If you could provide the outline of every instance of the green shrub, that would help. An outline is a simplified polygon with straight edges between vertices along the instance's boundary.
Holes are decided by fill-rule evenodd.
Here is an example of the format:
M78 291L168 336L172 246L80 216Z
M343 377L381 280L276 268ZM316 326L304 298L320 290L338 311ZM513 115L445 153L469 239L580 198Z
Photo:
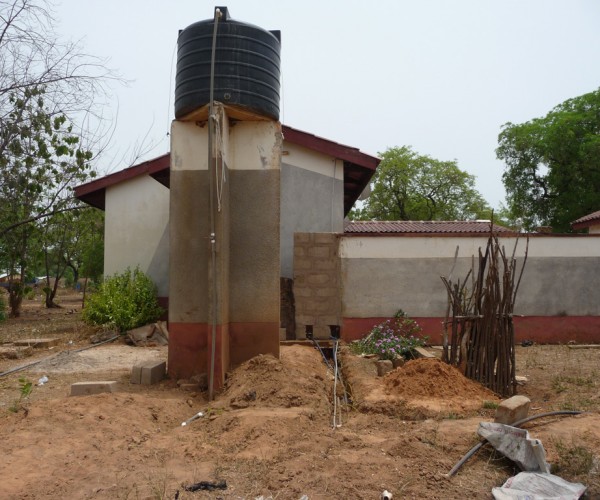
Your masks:
M99 287L98 291L87 300L82 315L85 322L96 325L104 325L116 328L122 332L156 321L164 311L158 306L156 287L150 278L138 268L132 271L129 268L121 274L116 274L106 279Z
M421 329L417 323L411 319L400 309L394 317L383 322L373 327L368 335L363 339L355 342L350 345L351 351L357 354L375 354L381 359L385 359L392 360L399 357L409 358L412 357L412 351L417 347L423 347L426 343L428 337L420 337Z

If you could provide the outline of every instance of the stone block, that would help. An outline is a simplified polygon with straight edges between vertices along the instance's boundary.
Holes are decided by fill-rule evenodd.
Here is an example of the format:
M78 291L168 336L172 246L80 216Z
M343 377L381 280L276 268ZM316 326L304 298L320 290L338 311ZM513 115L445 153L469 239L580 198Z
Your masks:
M166 362L155 361L153 362L147 362L142 366L141 375L141 385L152 385L157 383L164 379L166 375Z
M324 285L330 283L331 279L331 277L327 274L321 273L317 273L319 274L313 274L309 276L307 280L309 284L316 285Z
M320 288L316 289L316 296L319 297L337 297L339 293L339 289L338 288L330 287L326 287L324 288Z
M91 381L89 382L79 382L71 384L71 389L70 396L79 396L92 395L104 393L110 393L117 392L117 381Z
M314 303L312 309L317 315L329 315L334 314L338 309L338 305L336 301L329 298L327 299L323 299L322 301Z
M287 338L287 332L286 328L279 328L279 340L281 341L285 341Z
M296 323L303 326L306 325L314 325L316 322L316 317L312 315L299 314L297 315L296 316Z
M307 253L305 248L301 246L295 246L294 249L294 256L295 258L299 257L303 257L306 256L306 252Z
M393 364L391 360L378 360L376 361L377 373L379 377L381 377L393 370Z
M332 271L337 269L337 260L331 257L327 257L322 259L314 260L313 267L315 270L319 270Z
M527 417L530 405L530 399L524 396L516 395L501 402L496 411L494 422L509 425Z
M141 384L142 364L138 364L138 365L133 366L130 379L130 383L133 384Z
M326 246L317 246L309 248L308 253L309 256L314 258L325 259L329 257L330 257L330 248Z
M294 242L305 243L307 243L311 241L311 234L309 233L294 233Z
M134 366L132 370L130 382L133 384L152 385L157 383L164 379L166 375L166 361L147 361Z
M308 270L312 269L312 262L310 259L303 257L298 257L294 259L294 269L299 270Z
M313 233L314 241L315 243L320 244L326 244L333 245L336 239L336 235L332 233Z
M313 293L311 288L303 286L294 286L294 296L296 299L299 298L311 297Z

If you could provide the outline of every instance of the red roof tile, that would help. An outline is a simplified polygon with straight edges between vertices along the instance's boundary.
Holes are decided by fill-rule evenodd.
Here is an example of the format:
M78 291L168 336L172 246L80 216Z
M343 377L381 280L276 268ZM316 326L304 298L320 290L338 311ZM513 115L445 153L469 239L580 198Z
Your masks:
M571 227L576 230L584 229L596 224L600 223L600 211L597 211L590 214L584 216L578 219L571 223Z
M458 233L462 234L467 233L489 233L490 229L490 221L352 221L346 224L344 231L346 233L375 233L379 234L386 233L430 233L441 234ZM514 233L514 231L508 228L494 224L493 229L495 233Z

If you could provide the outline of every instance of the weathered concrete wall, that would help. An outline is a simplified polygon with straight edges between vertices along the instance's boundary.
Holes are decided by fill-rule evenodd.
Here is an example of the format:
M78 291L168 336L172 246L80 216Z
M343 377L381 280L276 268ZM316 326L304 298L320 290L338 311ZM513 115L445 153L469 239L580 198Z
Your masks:
M304 338L305 329L306 325L313 325L313 333L315 338L329 338L330 334L329 325L339 325L341 318L341 305L340 272L338 253L340 235L329 233L296 233L294 239L295 244L294 267L294 294L296 309L297 338Z
M228 369L260 353L279 355L279 285L280 263L279 223L281 136L280 124L268 121L240 121L231 127L222 107L217 107L221 125L215 141L219 156L217 172L208 168L208 128L194 123L174 122L172 127L171 172L171 247L169 374L179 378L210 371L212 332L215 327L215 388L221 387ZM211 239L212 225L214 220L214 270ZM211 185L215 195L212 209L209 202Z
M287 154L284 158L281 170L281 276L287 278L293 277L293 256L294 232L343 232L343 161L313 153L300 147L284 144Z
M269 121L240 121L231 128L229 138L230 168L230 246L229 333L231 366L235 366L256 355L270 353L279 357L280 266L280 172L282 139L280 124Z
M426 326L428 335L436 337L441 334L441 321L445 314L447 298L440 276L447 276L453 265L455 248L459 246L459 256L453 277L463 279L471 267L472 255L477 256L478 248L485 248L487 238L462 237L379 237L345 236L340 245L342 292L342 311L346 336L356 337L382 318L390 317L400 308ZM515 314L524 317L515 320L515 324L526 325L524 318L564 318L560 326L564 330L566 316L578 322L582 338L588 338L600 330L600 237L579 236L534 236L530 238L528 258L515 305ZM544 328L535 328L539 337L545 329L547 340L554 340L559 333L550 322L538 320L538 325L545 324ZM524 257L525 239L520 238L516 253L519 269ZM503 237L500 241L505 246L507 253L512 254L515 237ZM581 331L581 317L597 317ZM530 320L527 330L517 330L518 335L526 337L533 327Z
M168 296L169 265L169 189L149 176L141 176L110 187L106 191L104 275L109 275L124 271L127 267L134 268L139 265L140 269L149 275L157 286L159 296L164 297Z
M208 372L209 303L208 276L208 265L210 258L209 234L210 229L208 192L209 188L208 171L208 131L194 122L172 122L171 137L170 210L170 237L171 243L170 264L169 319L170 340L168 360L169 375L174 378L186 378L196 374Z

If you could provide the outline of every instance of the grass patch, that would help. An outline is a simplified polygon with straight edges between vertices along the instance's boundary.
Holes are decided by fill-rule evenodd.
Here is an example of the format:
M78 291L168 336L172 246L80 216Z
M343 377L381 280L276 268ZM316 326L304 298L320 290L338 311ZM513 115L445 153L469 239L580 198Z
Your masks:
M566 384L565 385L564 377L560 376L555 376L557 377L553 377L551 386L553 390L557 393L561 393L567 390L568 388Z
M583 446L574 444L568 445L559 440L555 440L554 444L559 458L556 464L556 471L565 474L570 474L575 476L586 475L591 471L594 465L594 455L591 450Z
M482 407L485 409L490 409L494 410L498 408L499 404L499 403L492 401L490 401L486 400L485 402L484 400Z

